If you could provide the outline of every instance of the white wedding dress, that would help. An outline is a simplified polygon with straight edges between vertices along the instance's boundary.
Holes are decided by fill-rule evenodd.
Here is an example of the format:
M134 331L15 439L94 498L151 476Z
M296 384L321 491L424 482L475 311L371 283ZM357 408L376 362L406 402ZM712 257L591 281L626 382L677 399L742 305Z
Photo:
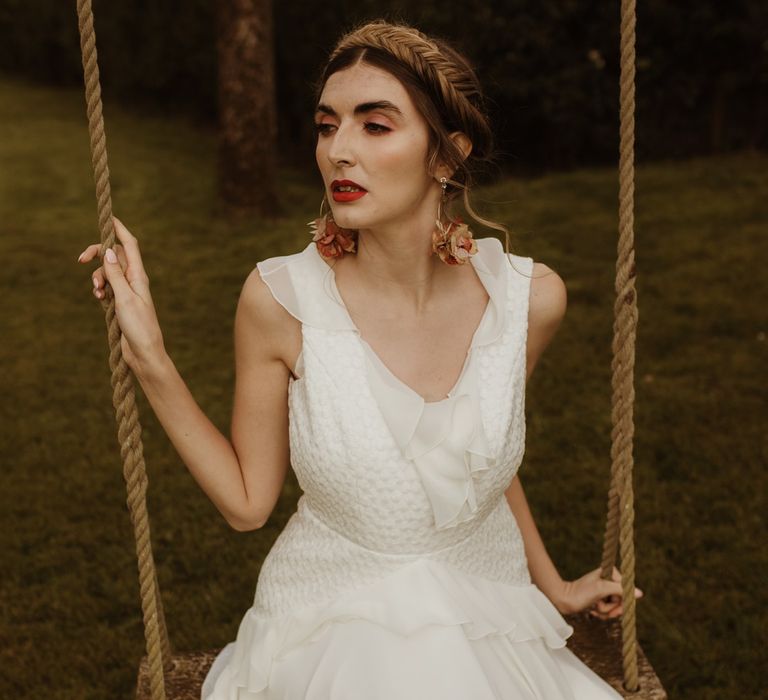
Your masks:
M490 299L473 337L459 381L443 401L428 403L389 371L356 329L335 284L335 274L312 242L300 253L267 259L256 266L278 302L302 322L303 350L288 389L291 462L303 492L295 511L262 565L252 607L246 611L234 640L215 659L203 686L201 700L614 700L622 697L578 659L565 645L573 631L547 597L531 582L521 534L504 494L520 464L524 453L527 315L532 258L506 254L497 238L483 238L471 262Z

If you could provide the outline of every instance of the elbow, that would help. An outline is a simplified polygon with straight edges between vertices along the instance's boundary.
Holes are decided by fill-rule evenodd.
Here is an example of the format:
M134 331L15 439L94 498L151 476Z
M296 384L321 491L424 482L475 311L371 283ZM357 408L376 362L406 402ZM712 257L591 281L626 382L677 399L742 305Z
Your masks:
M248 532L260 529L264 523L262 522L258 522L239 520L229 519L229 524L233 529L239 532Z
M233 508L227 508L227 512L223 513L230 526L235 530L241 532L246 532L260 529L266 524L276 504L277 496L269 502L260 499L258 502L253 502L246 499Z
M249 515L232 515L226 518L226 519L231 528L239 532L248 532L260 529L266 523L266 519L256 518Z

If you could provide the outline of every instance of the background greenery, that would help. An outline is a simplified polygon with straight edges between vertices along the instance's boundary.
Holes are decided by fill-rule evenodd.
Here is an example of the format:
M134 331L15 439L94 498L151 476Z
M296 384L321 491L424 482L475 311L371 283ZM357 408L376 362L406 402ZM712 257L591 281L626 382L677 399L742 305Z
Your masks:
M0 395L0 557L0 696L20 698L130 698L143 643L136 569L112 409L103 316L78 253L98 239L83 98L79 88L52 88L0 79ZM766 390L768 157L742 152L728 156L641 165L637 181L637 248L639 320L636 423L637 583L646 592L638 607L640 641L674 700L759 697L764 691L766 603ZM513 225L513 250L549 264L565 278L570 308L560 332L530 380L527 403L528 446L520 474L548 547L564 577L573 578L598 565L609 464L609 376L617 186L613 167L527 178L506 178L476 192L478 211ZM241 284L259 259L300 250L309 239L305 223L316 210L320 183L312 171L286 168L278 173L281 194L293 212L282 220L229 223L219 215L214 193L215 131L178 117L144 116L107 102L106 115L115 212L139 238L170 354L207 415L228 435L233 384L232 321ZM260 563L294 508L299 489L292 474L268 526L251 534L231 531L188 474L147 405L139 396L150 481L149 503L157 562L173 644L179 650L218 647L233 639L243 612L251 605Z
M439 0L327 0L321 4L296 1L275 4L276 69L281 163L311 166L311 86L326 55L342 31L359 21L382 15L415 23L423 30L447 37L474 60L491 101L503 170L526 171L611 163L616 154L619 3L594 0L527 1L523 0L464 0L455 4ZM641 160L768 146L768 40L768 4L760 0L678 0L645 0L638 4L637 83L638 117L637 151ZM216 113L215 3L210 0L135 0L129 3L94 0L100 66L105 96L130 106L181 112L212 124ZM54 84L79 86L82 78L74 0L4 0L0 5L0 70Z

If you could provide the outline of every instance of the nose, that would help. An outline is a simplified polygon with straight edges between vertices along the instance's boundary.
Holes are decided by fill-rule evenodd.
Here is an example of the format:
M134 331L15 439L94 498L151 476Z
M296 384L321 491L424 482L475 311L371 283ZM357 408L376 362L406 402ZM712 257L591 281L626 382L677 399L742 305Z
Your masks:
M327 152L328 160L334 165L344 165L349 166L355 164L354 147L347 129L339 127L330 138L330 143Z

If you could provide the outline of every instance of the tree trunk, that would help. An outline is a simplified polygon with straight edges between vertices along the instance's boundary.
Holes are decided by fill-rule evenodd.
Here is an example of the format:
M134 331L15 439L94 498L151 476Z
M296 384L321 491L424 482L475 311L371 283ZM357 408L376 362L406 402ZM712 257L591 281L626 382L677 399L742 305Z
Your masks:
M218 188L225 205L232 210L255 210L264 215L276 216L279 212L276 198L275 147L277 133L274 76L272 0L217 0L218 105L219 113Z

